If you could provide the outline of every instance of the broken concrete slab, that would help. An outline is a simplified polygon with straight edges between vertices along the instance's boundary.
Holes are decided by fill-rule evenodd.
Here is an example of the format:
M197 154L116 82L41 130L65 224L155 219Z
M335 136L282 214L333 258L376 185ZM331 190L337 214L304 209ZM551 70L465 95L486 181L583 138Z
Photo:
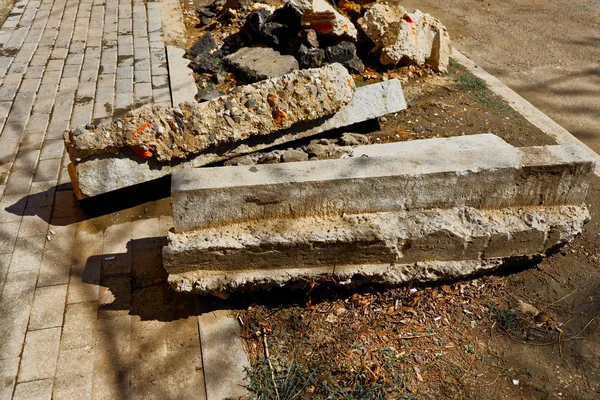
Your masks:
M355 158L366 157L398 156L401 152L427 155L440 154L444 152L451 153L455 151L467 151L476 152L481 151L483 155L491 149L511 149L513 147L501 138L491 133L483 133L483 134L459 136L444 138L435 138L382 144L362 145L353 148L350 156Z
M340 128L400 111L407 108L400 82L396 79L357 88L350 103L336 113L333 117L326 119L322 118L309 124L300 124L296 127L260 137L260 140L251 139L211 148L187 160L163 163L151 158L142 162L131 149L125 149L117 153L102 154L82 159L69 165L69 172L78 198L90 197L166 176L179 169L200 167L293 141L313 136L329 130Z
M408 13L402 6L390 4L374 4L359 21L359 25L366 34L377 46L376 50L381 51L380 62L384 65L398 65L407 59L420 65L430 65L435 71L445 72L448 66L451 49L450 38L447 30L440 21L430 15L417 10L413 13Z
M299 122L314 120L332 115L352 100L355 87L352 78L341 64L332 64L319 69L297 71L283 76L236 88L229 95L201 104L186 102L175 108L150 106L143 107L110 124L88 130L80 127L65 133L64 140L71 159L89 157L107 153L114 153L124 148L133 148L143 161L151 157L163 162L173 159L185 159L210 147L246 139L252 136L269 134L290 127Z
M475 150L456 149L452 141L438 142L430 140L431 149L414 153L410 144L404 149L399 145L397 155L386 157L368 157L268 165L220 167L184 170L174 173L172 181L172 196L174 227L176 232L265 219L364 213L466 206L482 209L542 205L583 204L587 191L589 175L594 163L577 147L570 145L520 148L496 146Z
M232 54L225 57L225 62L244 80L248 82L254 82L266 79L279 77L299 69L298 61L292 56L288 55L282 55L278 52L268 47L245 47Z
M169 245L163 248L163 263L169 274L169 282L176 291L206 293L244 288L288 284L305 281L334 281L349 284L359 275L359 281L370 280L394 284L416 281L431 281L461 278L493 269L513 260L540 257L555 246L563 244L580 234L589 214L585 207L570 206L526 207L479 210L469 207L377 213L255 221L229 225L224 229L213 228L181 233L168 233Z

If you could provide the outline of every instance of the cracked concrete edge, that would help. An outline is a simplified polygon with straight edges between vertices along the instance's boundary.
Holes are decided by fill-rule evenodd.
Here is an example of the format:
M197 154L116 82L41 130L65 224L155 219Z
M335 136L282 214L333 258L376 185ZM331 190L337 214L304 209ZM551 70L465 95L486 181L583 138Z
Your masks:
M202 351L203 367L207 400L221 400L227 398L237 398L249 395L246 387L249 383L246 378L246 370L251 366L240 337L241 331L238 321L231 316L232 310L218 310L198 315L198 325Z
M492 92L504 99L512 108L544 133L552 138L559 144L574 144L586 151L596 162L594 174L600 177L600 155L574 136L564 128L498 79L483 69L470 59L455 48L453 48L451 57L477 77L485 82Z

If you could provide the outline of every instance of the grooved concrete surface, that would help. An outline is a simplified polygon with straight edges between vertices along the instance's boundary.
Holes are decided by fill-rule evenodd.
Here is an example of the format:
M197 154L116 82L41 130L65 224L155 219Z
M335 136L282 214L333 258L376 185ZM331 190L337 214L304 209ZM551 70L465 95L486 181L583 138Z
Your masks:
M19 0L0 30L0 399L22 398L29 399L203 398L205 393L197 319L198 307L196 298L177 299L163 282L160 250L164 234L172 222L170 218L158 217L129 221L100 229L84 216L75 200L66 169L67 160L62 143L62 132L71 126L99 122L121 114L130 108L148 102L171 104L161 19L161 3L140 0Z

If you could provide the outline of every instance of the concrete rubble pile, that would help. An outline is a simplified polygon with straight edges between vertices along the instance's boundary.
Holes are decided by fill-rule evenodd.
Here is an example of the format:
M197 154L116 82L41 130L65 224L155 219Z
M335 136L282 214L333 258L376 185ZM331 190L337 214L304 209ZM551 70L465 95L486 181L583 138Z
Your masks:
M211 293L244 288L279 285L310 281L333 281L347 284L369 280L391 283L458 278L541 257L580 234L589 214L584 203L595 164L584 151L573 145L515 148L492 134L418 141L356 147L352 158L276 165L239 166L185 170L174 173L172 184L174 228L168 235L169 245L163 248L163 261L173 288L185 292Z
M435 70L443 72L447 69L451 47L448 32L439 20L418 10L410 14L402 6L372 1L338 1L336 8L327 0L290 0L277 9L257 1L252 5L240 3L238 8L216 1L209 7L199 7L199 15L204 24L226 23L237 17L243 27L237 32L227 32L225 39L218 43L216 32L206 32L185 54L191 61L189 65L197 74L199 90L197 97L198 101L205 101L221 94L220 84L228 79L228 74L233 74L238 81L251 82L279 76L299 68L316 68L332 63L342 63L351 73L362 74L365 69L365 62L374 55L379 58L381 65L372 65L371 68L394 68L401 65L414 64L429 66Z

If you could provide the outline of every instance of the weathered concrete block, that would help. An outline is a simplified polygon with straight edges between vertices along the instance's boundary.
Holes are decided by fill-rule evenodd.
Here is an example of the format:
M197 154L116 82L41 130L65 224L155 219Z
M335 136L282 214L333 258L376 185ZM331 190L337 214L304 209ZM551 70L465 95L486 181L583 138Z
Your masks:
M239 74L248 81L253 82L271 78L275 78L289 73L299 68L299 64L293 56L287 55L282 55L278 52L268 47L245 47L232 54L225 57L225 61Z
M439 20L418 10L413 13L408 13L402 6L391 4L376 4L367 11L359 21L360 26L366 34L376 45L381 52L380 62L385 65L396 65L406 58L421 65L426 64L438 71L447 71L451 49L450 38L446 29Z
M367 157L270 165L222 167L181 170L173 174L172 191L175 232L265 219L364 213L467 206L482 209L543 205L583 204L587 193L589 175L595 164L579 147L569 145L525 148L515 148L511 146L495 146L497 139L490 140L490 147L483 149L462 149L451 140L423 140L428 148L421 152L414 152L414 144L406 143L406 152L400 144L395 144L397 155L386 157Z
M283 130L255 139L248 139L237 142L231 142L210 148L186 160L165 162L160 162L153 158L143 161L128 147L116 153L100 154L74 161L69 170L78 198L90 197L125 187L159 178L179 169L199 167L279 145L292 141L316 135L329 130L343 127L400 111L407 108L400 83L397 79L380 83L361 87L357 89L350 103L330 118L322 118L312 122L299 124L289 129Z
M188 292L206 292L228 290L257 285L276 285L305 279L351 281L355 275L389 283L400 283L412 280L429 280L448 279L467 276L501 265L504 261L516 256L542 256L555 242L546 239L549 232L559 232L566 241L580 233L589 216L586 207L565 206L541 207L504 208L495 210L477 210L470 207L376 213L288 219L277 219L231 224L224 228L211 228L182 233L169 233L169 245L163 248L163 263L169 274L169 281L176 290ZM535 221L527 223L516 221Z

